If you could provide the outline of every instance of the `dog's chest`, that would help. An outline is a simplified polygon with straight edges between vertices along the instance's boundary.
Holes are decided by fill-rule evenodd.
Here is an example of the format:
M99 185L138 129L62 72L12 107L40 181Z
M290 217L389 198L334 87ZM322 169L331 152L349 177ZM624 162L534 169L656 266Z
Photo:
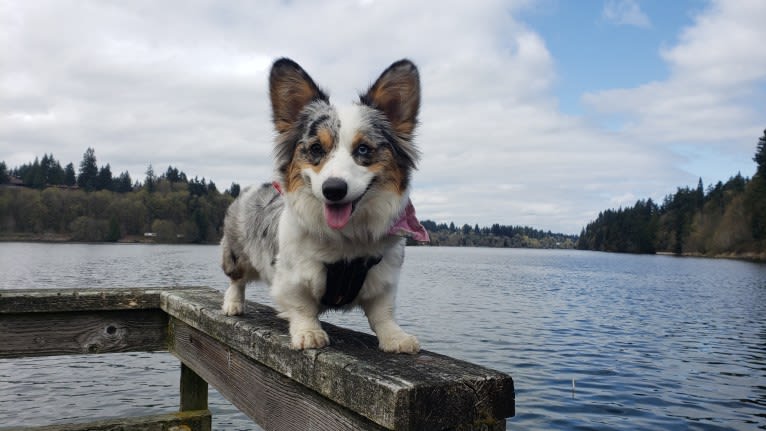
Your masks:
M382 257L376 256L374 257L360 257L349 260L345 259L335 262L325 264L326 272L326 277L325 292L321 299L322 304L330 308L341 307L347 305L354 301L365 282L369 270L380 262Z

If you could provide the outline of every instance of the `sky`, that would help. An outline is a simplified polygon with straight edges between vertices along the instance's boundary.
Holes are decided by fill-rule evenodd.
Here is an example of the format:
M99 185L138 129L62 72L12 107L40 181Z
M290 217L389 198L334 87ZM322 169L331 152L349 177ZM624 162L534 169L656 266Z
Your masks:
M221 191L235 182L243 186L273 180L272 151L274 135L267 89L269 67L276 58L288 57L298 62L337 104L350 104L394 61L407 57L417 64L421 73L422 103L416 142L423 154L410 195L421 219L475 225L523 225L575 235L603 209L633 205L638 198L659 201L679 187L713 184L741 172L746 177L756 172L752 157L766 126L766 0L552 0L415 2L408 0L248 1L90 1L0 0L0 159L13 168L50 153L63 164L79 164L87 147L93 147L100 166L109 163L114 175L127 170L134 180L142 180L150 163L157 174L171 165L190 175L214 181Z

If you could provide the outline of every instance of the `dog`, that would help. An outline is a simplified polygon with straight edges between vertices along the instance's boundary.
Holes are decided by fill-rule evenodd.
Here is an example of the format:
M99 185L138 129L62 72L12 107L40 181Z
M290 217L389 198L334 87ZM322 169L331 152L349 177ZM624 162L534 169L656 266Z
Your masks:
M245 289L248 282L262 279L268 283L280 317L288 320L292 349L322 348L330 342L317 317L326 310L361 307L378 339L380 349L386 352L417 353L420 348L417 338L401 329L394 319L394 302L407 235L418 241L428 241L428 233L418 221L409 197L411 176L421 155L413 141L420 105L420 80L417 67L406 58L391 64L357 102L345 107L331 105L328 96L296 62L283 57L272 64L269 81L273 123L277 134L274 151L277 180L259 187L247 188L228 208L224 224L222 269L231 280L221 308L226 315L239 315L245 312Z

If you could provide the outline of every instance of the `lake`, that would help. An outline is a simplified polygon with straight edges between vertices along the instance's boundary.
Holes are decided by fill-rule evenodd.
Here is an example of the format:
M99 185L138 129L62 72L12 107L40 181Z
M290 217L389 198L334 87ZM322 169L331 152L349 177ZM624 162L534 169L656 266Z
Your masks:
M582 429L743 430L766 429L766 265L740 261L552 250L410 247L400 281L397 314L401 326L418 336L424 348L507 372L515 379L517 416L507 420L507 429ZM0 360L0 426L36 425L168 412L178 408L178 361L168 353L121 354ZM219 247L178 245L0 243L0 289L204 285L224 290L228 281L219 268ZM246 430L258 428L211 389L210 402L215 430ZM368 332L367 321L360 312L326 314L322 320ZM272 305L264 285L249 286L247 298Z

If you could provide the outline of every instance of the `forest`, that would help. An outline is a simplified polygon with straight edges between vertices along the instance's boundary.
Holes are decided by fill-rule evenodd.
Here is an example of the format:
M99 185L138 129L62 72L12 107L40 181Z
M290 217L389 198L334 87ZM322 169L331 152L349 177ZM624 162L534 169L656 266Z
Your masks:
M51 153L19 167L10 168L0 161L0 240L38 240L98 242L107 241L179 243L215 243L220 241L225 213L229 205L239 195L240 187L236 182L221 193L213 181L190 177L172 165L158 175L150 164L142 181L134 181L128 172L113 175L109 164L98 167L94 148L88 148L76 171L73 162L63 166ZM430 231L431 245L542 248L574 248L577 236L546 232L529 227L494 225L486 227L440 223L427 220L422 223Z
M108 163L98 168L94 149L88 148L76 174L72 162L63 167L52 155L44 155L42 159L11 169L0 161L0 239L17 240L126 241L209 243L219 241L226 209L240 191L236 183L221 194L213 182L197 178L189 179L185 173L171 166L162 174L156 176L150 164L143 181L132 181L128 171L113 177Z
M665 197L662 203L655 203L651 199L639 200L632 207L605 210L582 230L577 243L577 249L635 253L667 253L719 257L740 257L766 261L766 129L764 135L758 139L755 156L756 171L752 178L747 178L738 173L728 179L725 183L720 181L705 188L700 177L696 188L684 187Z

